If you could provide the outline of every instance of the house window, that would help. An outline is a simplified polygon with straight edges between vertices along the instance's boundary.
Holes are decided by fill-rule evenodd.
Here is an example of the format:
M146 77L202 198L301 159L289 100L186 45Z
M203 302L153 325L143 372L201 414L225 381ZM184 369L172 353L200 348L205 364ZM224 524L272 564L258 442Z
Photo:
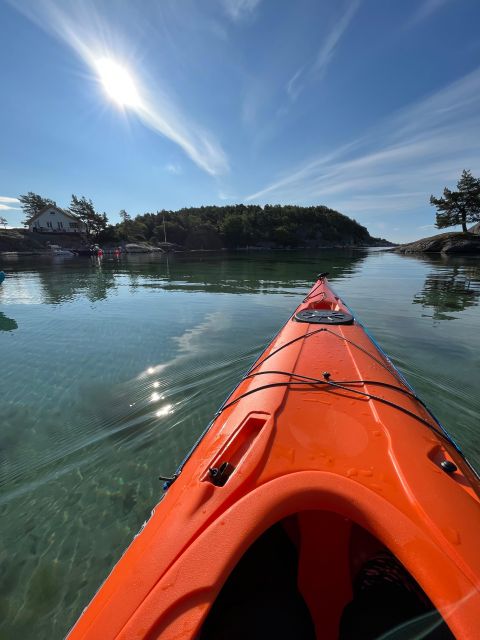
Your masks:
M48 221L47 222L47 227L52 228L52 222Z
M59 221L58 220L57 225L59 229L63 228L63 222Z
M78 228L78 223L74 222L70 222L69 224L70 228Z
M51 210L49 211L50 215L55 215L55 211Z

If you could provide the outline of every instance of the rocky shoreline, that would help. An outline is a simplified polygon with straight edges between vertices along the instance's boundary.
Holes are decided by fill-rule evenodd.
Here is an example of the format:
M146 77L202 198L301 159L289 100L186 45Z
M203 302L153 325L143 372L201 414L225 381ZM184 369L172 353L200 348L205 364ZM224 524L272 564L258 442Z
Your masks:
M88 249L89 245L82 236L71 234L46 234L34 233L21 229L0 230L0 256L16 255L21 256L48 256L53 254L49 245L56 245L65 250L75 251ZM223 250L222 248L200 249L189 249L173 243L160 242L156 245L146 241L134 241L136 242L102 243L102 249L107 253L112 252L119 245L124 253L145 253L214 251ZM382 239L372 238L372 242L368 244L336 243L328 243L321 246L295 247L295 249L357 249L375 247L394 247L392 243ZM253 246L237 248L241 250L264 251L283 249L270 242L268 246Z
M480 255L480 235L473 233L453 232L449 232L425 238L409 243L401 245L395 248L394 251L405 254L417 253L463 254L475 255Z
M88 250L91 245L80 236L75 234L39 234L20 229L0 230L0 255L7 256L12 255L35 256L52 256L52 246L57 246L64 250L75 252ZM149 242L135 242L107 243L101 247L106 253L113 252L117 246L121 246L122 251L126 253L147 253L156 252L160 253L171 250L174 245L161 243L166 246L155 246Z

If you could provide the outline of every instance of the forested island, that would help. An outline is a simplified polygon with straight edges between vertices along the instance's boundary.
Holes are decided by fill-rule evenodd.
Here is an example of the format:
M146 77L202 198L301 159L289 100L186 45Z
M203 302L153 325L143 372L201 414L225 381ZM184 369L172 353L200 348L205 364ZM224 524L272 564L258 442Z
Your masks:
M120 211L121 222L114 225L108 224L107 216L96 211L91 200L73 195L68 212L75 215L85 226L86 234L82 241L86 243L93 242L106 246L130 243L144 243L152 246L182 250L210 250L251 248L268 249L321 248L333 247L390 246L388 241L371 236L366 228L347 216L325 206L304 207L292 205L247 205L207 206L184 208L177 211L161 210L132 217L124 210ZM7 230L0 233L0 251L21 251L38 249L40 237L53 234L30 233L22 230ZM44 207L57 206L55 202L31 192L19 198L25 214L24 224L28 226Z
M162 210L156 213L147 213L131 219L125 212L121 212L122 223L108 227L98 235L102 242L115 241L147 241L155 244L172 243L188 250L256 247L263 248L283 248L345 246L376 246L389 245L387 241L371 236L366 228L350 218L324 206L301 207L292 205L247 205L240 204L229 206L208 206L185 208L175 211Z
M133 217L125 210L119 211L120 223L109 224L106 213L97 212L91 199L74 195L68 208L60 210L55 201L31 192L18 197L25 216L23 223L30 230L12 229L0 231L0 251L41 252L49 242L46 238L56 237L59 242L71 242L72 248L98 243L107 247L136 243L144 249L155 248L178 250L210 250L256 248L263 249L279 249L375 246L394 246L389 241L371 236L366 228L347 216L323 205L305 207L294 205L245 205L205 206L185 208L175 211L162 209ZM480 178L475 178L469 170L463 170L455 191L444 187L443 197L430 196L430 204L436 207L436 228L441 229L460 225L463 232L447 232L398 247L398 251L405 253L480 253L480 239L478 234L480 221ZM37 228L31 223L52 206L62 216L69 216L68 227L76 227L81 233L60 234L60 228ZM6 226L8 222L6 218L0 216L0 225ZM467 224L475 224L469 229Z

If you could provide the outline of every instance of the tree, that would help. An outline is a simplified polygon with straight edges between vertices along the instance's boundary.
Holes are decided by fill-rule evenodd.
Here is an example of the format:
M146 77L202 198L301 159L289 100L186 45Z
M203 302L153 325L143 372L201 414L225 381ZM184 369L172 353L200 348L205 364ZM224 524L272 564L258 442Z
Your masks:
M127 211L122 209L119 213L119 217L120 217L123 223L125 223L131 220L131 216L127 213Z
M79 198L73 194L69 210L80 219L86 226L87 235L96 237L102 231L107 227L108 221L106 214L100 214L95 211L92 201L87 199L83 196Z
M6 218L2 216L0 216L0 225L4 226L5 229L8 222Z
M33 192L29 192L26 194L18 196L26 219L22 221L24 225L28 225L32 218L46 207L49 206L56 206L56 202L48 198L45 198Z
M101 233L101 238L126 239L134 240L139 239L152 240L158 243L163 243L165 239L164 224L168 241L177 244L194 248L212 249L222 247L235 247L275 245L284 246L315 246L329 244L371 244L372 240L366 228L361 226L346 216L324 206L301 207L294 205L267 205L263 208L258 205L238 205L214 206L207 206L184 208L177 211L161 210L154 213L149 212L132 218L123 209L120 213L121 222Z
M243 236L244 228L242 219L240 217L233 214L227 214L224 219L221 226L221 231L225 239L227 246L232 247L243 246Z
M436 223L437 228L443 228L461 224L463 232L468 233L467 223L472 223L480 221L480 179L473 177L470 171L463 170L461 177L457 183L457 191L452 191L446 187L443 192L443 198L436 198L432 195L429 202L437 208Z
M124 240L128 240L129 234L130 229L132 220L130 215L128 214L126 210L122 209L119 213L119 216L122 221L120 224L120 235Z

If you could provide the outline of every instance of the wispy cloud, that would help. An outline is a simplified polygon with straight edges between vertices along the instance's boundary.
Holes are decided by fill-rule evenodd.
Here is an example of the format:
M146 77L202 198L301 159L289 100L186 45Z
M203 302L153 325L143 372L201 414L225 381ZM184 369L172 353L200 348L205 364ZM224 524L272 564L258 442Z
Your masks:
M234 200L238 198L235 195L231 194L221 191L219 191L218 194L218 198L223 201Z
M232 20L236 21L240 21L253 14L257 6L261 0L222 0L222 4L227 14Z
M344 13L328 34L319 51L314 64L314 71L319 74L324 73L332 58L336 48L340 40L358 9L360 4L359 0L353 0L349 5Z
M12 210L21 210L19 209L21 208L17 207L11 205L18 204L19 204L19 199L14 197L0 196L0 209L1 211Z
M324 39L320 48L311 64L301 66L291 77L286 86L286 90L291 99L295 100L309 81L323 77L327 69L333 58L336 49L340 41L360 6L360 0L352 0L348 5L346 10L334 24Z
M165 170L170 173L175 175L179 175L182 173L182 169L180 165L175 163L169 163L165 166Z
M410 26L413 26L429 18L435 13L442 8L449 2L452 0L424 0L418 7L413 16L410 22Z
M0 196L0 203L18 203L20 202L19 199L14 197Z
M299 82L305 69L305 65L303 65L295 72L289 80L286 87L287 94L289 95L292 100L296 100L303 88L303 82Z
M469 168L475 173L480 172L480 67L474 71L439 91L393 114L380 125L352 142L330 153L312 158L301 166L293 168L277 180L247 197L249 201L265 202L269 201L306 203L323 202L353 215L363 212L387 212L395 213L409 211L419 206L428 206L428 195L455 181L463 168Z
M118 33L114 33L110 25L98 11L95 4L89 1L64 3L57 0L37 0L33 3L22 0L9 0L14 7L39 26L65 43L90 67L93 77L97 78L98 62L102 59L112 59L127 67L134 80L140 99L130 110L134 114L149 128L179 145L195 164L211 175L219 175L227 172L229 168L227 156L213 135L195 122L191 117L186 114L167 86L156 77L154 82L148 76L144 60L142 67L143 84L140 73L133 73L132 56L127 53L133 50Z

